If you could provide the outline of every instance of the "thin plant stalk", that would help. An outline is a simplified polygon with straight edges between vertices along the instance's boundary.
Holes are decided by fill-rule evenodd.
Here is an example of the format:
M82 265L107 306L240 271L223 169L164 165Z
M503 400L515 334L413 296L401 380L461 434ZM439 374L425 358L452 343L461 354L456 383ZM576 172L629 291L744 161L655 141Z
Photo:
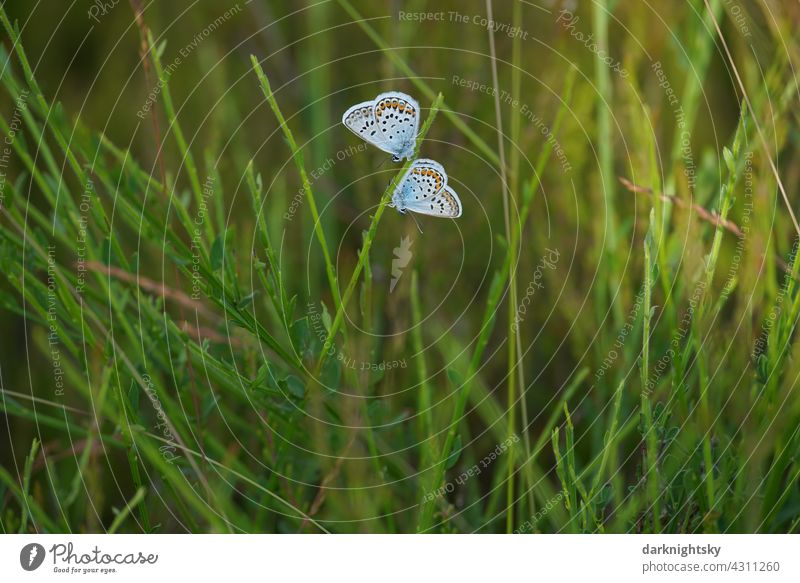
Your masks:
M302 152L298 147L292 132L287 123L280 109L268 79L256 57L251 55L252 66L258 78L263 92L273 111L290 148L294 162L300 175L304 193L314 224L314 230L323 255L327 277L330 289L337 311L341 309L342 301L339 291L335 270L328 247L309 178L305 168Z
M336 335L343 322L344 310L355 289L361 273L368 259L370 249L376 235L378 226L385 210L390 202L393 194L400 181L410 167L441 106L443 98L440 93L432 104L428 116L417 137L415 155L410 158L396 174L384 192L381 198L366 235L359 253L358 261L342 296L324 343L321 354L316 365L313 377L317 377L335 340Z
M503 264L495 273L490 288L477 339L464 381L457 388L456 401L446 436L437 464L433 487L438 488L444 481L446 462L449 455L467 404L473 379L477 372L495 322L495 318L509 272L509 265L511 261L511 252L507 249ZM519 216L520 225L524 225L530 212L534 193L538 190L544 170L549 161L553 151L553 143L548 139L543 146L536 163L534 172L526 188ZM572 95L572 91L576 76L576 69L572 68L567 74L562 101L553 124L552 135L557 136ZM422 503L417 524L417 532L426 532L431 526L434 507L431 503Z

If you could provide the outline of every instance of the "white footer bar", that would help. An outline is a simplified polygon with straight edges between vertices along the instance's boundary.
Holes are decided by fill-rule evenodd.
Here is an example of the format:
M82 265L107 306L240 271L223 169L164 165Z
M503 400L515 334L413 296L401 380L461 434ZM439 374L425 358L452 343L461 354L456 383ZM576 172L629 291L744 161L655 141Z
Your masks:
M671 581L680 579L718 581L800 581L800 538L789 535L515 535L423 535L0 535L0 581L88 580L122 582L165 581L171 578L202 577L202 581L225 577L278 581L322 581L329 583L450 581L458 583L473 581L544 581L567 577L585 577L595 581Z

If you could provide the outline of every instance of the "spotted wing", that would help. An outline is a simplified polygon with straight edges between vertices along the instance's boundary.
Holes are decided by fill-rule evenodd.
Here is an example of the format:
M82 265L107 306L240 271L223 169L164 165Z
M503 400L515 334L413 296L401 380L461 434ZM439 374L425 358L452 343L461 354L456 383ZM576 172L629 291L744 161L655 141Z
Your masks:
M405 94L397 92L382 93L375 99L374 112L375 119L379 128L388 147L387 151L399 158L410 158L413 154L416 139L419 129L419 105L414 99Z
M457 218L461 216L462 210L460 199L454 191L449 187L445 187L423 203L416 201L411 201L406 207L407 210L421 214L447 218Z
M394 200L395 205L401 212L407 210L421 214L450 218L456 218L461 216L461 203L455 192L447 186L447 175L442 166L433 160L421 159L414 162L398 187L398 195Z
M342 122L347 128L367 142L384 151L390 153L394 153L384 138L383 133L379 128L374 112L375 101L367 101L353 106L346 111L342 118Z

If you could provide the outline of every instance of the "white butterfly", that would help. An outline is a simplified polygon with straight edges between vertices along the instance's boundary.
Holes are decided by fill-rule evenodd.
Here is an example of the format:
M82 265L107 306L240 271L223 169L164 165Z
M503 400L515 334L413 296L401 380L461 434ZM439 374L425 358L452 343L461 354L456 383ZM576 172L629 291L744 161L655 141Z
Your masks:
M419 105L412 97L399 92L389 92L378 95L374 100L354 105L345 112L341 122L349 129L366 141L384 151L393 155L393 161L398 162L404 158L409 160L413 158L419 126Z
M460 199L457 195L447 184L447 175L443 167L438 163L429 159L419 159L414 161L394 191L390 205L402 213L409 211L421 214L450 218L456 218L461 216L462 210Z

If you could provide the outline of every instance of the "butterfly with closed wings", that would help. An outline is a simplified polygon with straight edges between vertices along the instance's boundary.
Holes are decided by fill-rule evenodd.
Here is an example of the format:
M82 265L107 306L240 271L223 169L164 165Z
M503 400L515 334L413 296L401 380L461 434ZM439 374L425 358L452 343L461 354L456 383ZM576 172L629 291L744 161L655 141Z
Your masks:
M399 162L404 158L411 160L414 154L419 126L419 105L413 98L401 92L389 92L378 95L374 100L354 105L345 112L341 122L349 129L367 142L392 155L392 161Z
M438 163L429 159L419 159L414 161L405 174L394 191L390 205L402 213L410 211L420 214L448 218L456 218L461 216L462 210L460 199L457 195L447 184L447 175L443 167Z

